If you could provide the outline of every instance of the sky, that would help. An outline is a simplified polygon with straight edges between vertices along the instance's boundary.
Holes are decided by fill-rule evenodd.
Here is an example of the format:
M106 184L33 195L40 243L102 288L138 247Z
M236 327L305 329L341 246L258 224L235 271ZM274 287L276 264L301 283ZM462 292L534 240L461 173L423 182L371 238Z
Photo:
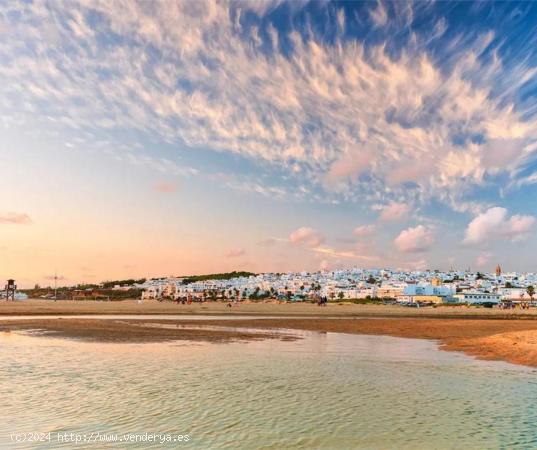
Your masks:
M0 4L0 279L16 278L21 286L48 285L56 273L64 285L122 278L196 274L236 270L257 272L310 271L355 267L415 270L456 268L492 271L498 262L507 271L536 271L537 163L537 2L432 2L180 1L6 1Z

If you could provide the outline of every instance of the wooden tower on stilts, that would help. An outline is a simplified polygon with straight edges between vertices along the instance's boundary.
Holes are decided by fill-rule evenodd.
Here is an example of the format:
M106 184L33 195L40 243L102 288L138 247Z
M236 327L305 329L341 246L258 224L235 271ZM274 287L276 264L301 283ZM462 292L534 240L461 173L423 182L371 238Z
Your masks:
M17 287L15 283L15 280L11 279L10 278L5 286L6 296L6 301L10 301L8 300L14 301L15 297L15 294Z

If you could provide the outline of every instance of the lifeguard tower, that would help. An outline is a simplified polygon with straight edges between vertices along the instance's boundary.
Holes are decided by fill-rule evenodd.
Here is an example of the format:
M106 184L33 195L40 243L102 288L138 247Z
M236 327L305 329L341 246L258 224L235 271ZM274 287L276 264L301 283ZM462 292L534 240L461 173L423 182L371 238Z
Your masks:
M6 297L6 301L10 301L8 300L14 301L15 299L15 294L17 287L15 283L15 280L11 279L9 279L8 281L7 279L7 284L5 285Z

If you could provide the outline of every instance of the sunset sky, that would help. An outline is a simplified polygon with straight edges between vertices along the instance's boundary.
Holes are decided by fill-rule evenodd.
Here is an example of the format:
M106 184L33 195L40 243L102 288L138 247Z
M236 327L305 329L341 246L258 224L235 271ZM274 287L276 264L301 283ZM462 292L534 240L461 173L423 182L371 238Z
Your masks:
M491 271L498 262L506 270L537 271L537 2L359 2L347 3L307 2L98 1L40 2L0 1L0 283L12 276L23 286L49 283L56 270L62 285L130 277L177 275L243 270L256 272L314 270L356 266L419 269L468 268Z

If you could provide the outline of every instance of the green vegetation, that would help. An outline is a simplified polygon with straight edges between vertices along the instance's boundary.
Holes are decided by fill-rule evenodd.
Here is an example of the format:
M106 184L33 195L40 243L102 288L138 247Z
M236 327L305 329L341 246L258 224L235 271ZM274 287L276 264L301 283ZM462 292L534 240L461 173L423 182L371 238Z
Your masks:
M133 288L125 290L102 289L94 285L80 285L76 287L60 287L56 289L57 300L70 300L74 299L81 300L122 300L127 299L140 298L142 291L141 289ZM46 298L50 299L54 298L55 290L51 287L44 288L21 290L31 298Z
M210 280L227 280L235 278L243 277L247 277L255 275L254 273L242 271L234 271L232 272L226 273L212 274L202 275L188 276L183 278L183 284L189 284L194 282Z
M386 302L390 301L390 299L378 298L372 298L368 296L368 298L362 299L348 299L334 298L330 298L330 303L334 303L343 304L347 303L352 304L383 304Z
M124 286L128 286L136 284L141 284L145 282L146 281L145 277L140 279L128 279L122 280L106 281L102 283L102 288L107 289L112 288L117 285Z

